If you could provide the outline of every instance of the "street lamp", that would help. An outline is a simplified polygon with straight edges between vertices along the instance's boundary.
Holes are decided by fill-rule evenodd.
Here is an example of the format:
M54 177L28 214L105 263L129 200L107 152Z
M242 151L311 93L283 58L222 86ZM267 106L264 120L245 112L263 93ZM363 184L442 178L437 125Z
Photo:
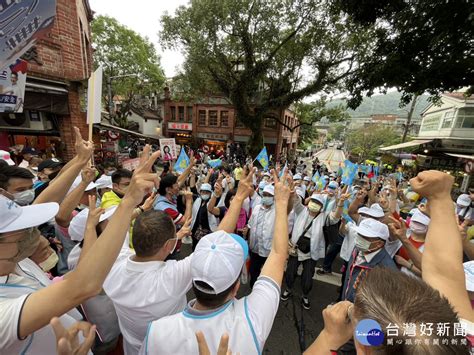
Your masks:
M108 77L107 81L108 93L108 105L109 117L112 118L113 112L113 107L112 88L112 80L117 78L132 77L137 77L140 75L136 74L123 74L125 75L120 75Z

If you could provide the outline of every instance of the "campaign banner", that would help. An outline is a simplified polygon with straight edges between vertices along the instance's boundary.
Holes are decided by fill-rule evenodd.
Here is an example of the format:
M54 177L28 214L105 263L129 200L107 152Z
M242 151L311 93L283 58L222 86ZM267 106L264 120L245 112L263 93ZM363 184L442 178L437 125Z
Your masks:
M0 0L0 69L19 58L40 38L46 36L53 25L56 12L56 0L32 0L12 1Z
M164 161L168 161L173 160L177 158L177 149L176 145L175 140L174 138L169 138L165 139L159 139L160 148L162 160Z
M25 90L27 70L27 62L19 59L3 68L0 73L0 112L6 112L19 113L23 112Z
M101 122L101 111L102 101L101 103L102 95L102 83L103 71L102 66L98 66L100 67L94 72L93 72L88 80L88 91L87 98L88 102L87 109L87 122L88 124Z

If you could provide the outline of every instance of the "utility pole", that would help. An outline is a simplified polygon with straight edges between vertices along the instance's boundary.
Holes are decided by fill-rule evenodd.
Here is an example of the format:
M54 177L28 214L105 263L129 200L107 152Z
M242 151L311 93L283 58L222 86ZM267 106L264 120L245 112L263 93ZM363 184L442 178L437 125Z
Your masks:
M402 139L402 143L404 143L406 139L408 132L411 126L411 121L415 106L416 106L417 99L419 96L418 94L414 94L408 114L406 123L405 125L403 134Z

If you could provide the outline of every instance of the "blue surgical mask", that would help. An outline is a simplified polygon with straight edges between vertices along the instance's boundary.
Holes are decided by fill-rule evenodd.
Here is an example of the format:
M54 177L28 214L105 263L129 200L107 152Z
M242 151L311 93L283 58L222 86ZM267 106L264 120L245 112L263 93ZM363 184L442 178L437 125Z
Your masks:
M271 196L266 196L262 197L262 204L266 206L272 206L274 202L274 198Z

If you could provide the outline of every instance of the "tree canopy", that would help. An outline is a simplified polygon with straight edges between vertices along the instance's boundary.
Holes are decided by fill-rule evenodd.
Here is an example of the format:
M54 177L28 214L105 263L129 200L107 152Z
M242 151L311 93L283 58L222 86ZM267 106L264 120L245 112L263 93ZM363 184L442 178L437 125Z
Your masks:
M341 10L348 15L348 21L373 29L375 45L371 54L362 64L357 75L349 78L347 87L351 94L349 106L355 109L366 94L372 95L375 88L397 87L403 94L402 103L409 104L412 94L420 94L426 91L435 97L444 91L453 91L465 86L472 86L474 82L474 59L472 55L472 28L474 28L474 2L467 0L441 0L419 1L391 0L384 1L376 0L335 0L333 4L333 11L339 14Z
M146 94L161 86L164 81L164 75L160 65L160 59L153 44L147 38L140 35L134 31L119 23L116 19L106 16L97 16L91 24L92 36L92 42L94 49L93 57L95 67L103 65L104 85L104 96L107 92L107 81L110 77L134 74L137 76L116 78L112 82L112 96L119 95L123 98L122 108L117 113L119 124L123 125L126 121L126 116L137 95Z
M400 134L390 127L385 127L382 125L371 125L370 128L364 127L351 131L346 138L346 143L347 149L351 154L359 156L363 158L363 160L368 159L375 160L378 155L379 155L378 150L381 146L386 146L399 143L401 139Z
M187 57L182 76L187 79L187 87L196 94L220 93L229 98L235 107L239 120L252 131L249 143L251 152L257 152L263 146L262 123L264 118L269 117L281 122L278 112L293 103L315 93L330 92L344 87L344 81L355 75L357 67L371 52L371 29L355 23L346 23L345 14L329 12L329 2L306 0L281 1L231 0L193 0L188 7L180 6L173 15L166 14L161 18L163 28L160 34L161 39L166 46L181 49Z

